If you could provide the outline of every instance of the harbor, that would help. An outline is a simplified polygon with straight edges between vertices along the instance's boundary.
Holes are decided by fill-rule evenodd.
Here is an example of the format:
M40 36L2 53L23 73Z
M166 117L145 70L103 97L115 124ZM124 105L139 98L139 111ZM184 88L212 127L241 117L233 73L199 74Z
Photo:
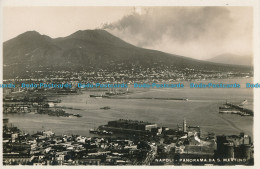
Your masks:
M228 102L226 102L226 103L219 107L219 113L224 114L236 114L242 116L254 116L254 114L253 110L248 109L243 107L243 104L236 104ZM247 102L247 100L245 100L241 103L243 103Z
M45 129L52 129L58 134L69 134L74 133L88 136L90 129L103 124L108 121L120 118L125 119L134 119L138 116L141 121L154 121L158 124L163 123L173 129L184 116L193 124L200 123L200 126L204 128L204 132L213 132L217 134L228 134L244 132L253 137L253 120L252 116L243 116L231 114L223 114L219 113L219 108L228 97L229 102L240 104L246 98L248 102L243 106L249 109L253 109L253 99L251 89L239 89L239 92L235 89L222 90L218 89L211 89L193 90L188 88L182 89L133 89L130 85L128 94L119 97L123 99L97 99L89 96L92 94L104 94L108 90L99 91L83 90L77 94L46 97L51 100L59 99L61 103L53 103L57 109L62 109L71 114L80 114L82 118L74 118L51 116L44 114L38 114L32 111L28 113L19 113L19 111L14 111L17 113L4 113L4 117L8 117L11 122L27 132L32 133L42 128L43 125ZM232 83L235 81L242 84L249 80L243 79L239 81L237 79L231 80L218 80L222 83ZM187 98L189 101L177 100L162 100L165 98ZM33 101L24 103L20 102L15 104L22 104L18 106L32 106ZM207 120L200 119L201 115L207 117ZM161 99L142 99L140 98L163 98ZM5 102L3 106L11 104L11 102Z

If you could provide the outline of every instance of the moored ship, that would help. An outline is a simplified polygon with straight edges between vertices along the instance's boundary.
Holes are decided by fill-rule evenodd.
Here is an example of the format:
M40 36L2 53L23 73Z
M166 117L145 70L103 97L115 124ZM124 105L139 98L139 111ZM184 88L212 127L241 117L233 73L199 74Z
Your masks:
M89 95L90 97L99 98L106 98L110 96L102 94L98 95L96 94L93 94Z

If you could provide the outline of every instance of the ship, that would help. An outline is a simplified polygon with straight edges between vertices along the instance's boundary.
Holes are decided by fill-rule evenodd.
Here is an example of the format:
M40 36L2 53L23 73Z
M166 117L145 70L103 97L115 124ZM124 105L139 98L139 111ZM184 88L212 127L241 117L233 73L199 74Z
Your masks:
M109 106L107 106L99 108L102 109L106 110L111 109Z
M98 134L99 131L94 129L90 129L89 132L89 133L94 134Z
M114 132L103 130L95 129L91 129L90 128L89 133L93 134L104 135L112 135L113 133Z
M110 96L106 95L101 94L101 95L92 94L88 96L91 96L89 97L100 98L106 98Z
M241 103L240 102L239 106L244 106L244 104L247 104L247 100L246 99Z
M108 97L109 96L121 95L129 93L128 88L124 91L120 91L122 90L119 91L116 89L113 90L109 89L110 90L105 93Z
M82 117L82 114L81 116L78 112L77 114L73 114L73 116L78 117Z

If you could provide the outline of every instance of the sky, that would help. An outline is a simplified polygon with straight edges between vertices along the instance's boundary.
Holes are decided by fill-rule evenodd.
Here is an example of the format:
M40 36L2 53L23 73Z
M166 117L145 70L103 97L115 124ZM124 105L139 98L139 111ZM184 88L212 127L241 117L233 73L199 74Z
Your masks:
M54 38L67 36L79 30L94 29L104 29L116 36L128 42L137 46L147 48L198 59L205 60L226 53L248 57L252 56L253 10L251 7L189 7L184 7L5 7L3 14L3 37L4 41L11 39L24 32L34 30L40 33Z

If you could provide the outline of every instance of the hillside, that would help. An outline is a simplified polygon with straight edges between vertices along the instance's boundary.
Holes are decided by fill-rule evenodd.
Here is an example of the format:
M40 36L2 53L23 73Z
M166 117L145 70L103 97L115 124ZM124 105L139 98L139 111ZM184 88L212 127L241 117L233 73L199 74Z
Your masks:
M220 64L197 60L185 57L148 49L140 48L130 44L103 30L95 29L97 30L90 30L78 31L66 37L57 38L53 39L45 35L42 35L37 32L33 31L26 32L8 41L4 42L3 47L3 60L5 65L9 65L18 64L22 68L24 66L29 67L33 67L36 71L38 67L47 66L65 67L78 68L79 66L92 67L96 69L104 68L114 68L115 65L124 64L126 68L130 68L134 65L137 66L150 68L156 66L164 66L176 69L182 69L187 68L205 70L230 71L230 70L247 71L250 69L249 67L233 65Z
M229 64L238 65L253 66L253 61L252 56L243 56L231 54L225 53L226 54L222 54L212 58L206 61L208 61L218 63Z

